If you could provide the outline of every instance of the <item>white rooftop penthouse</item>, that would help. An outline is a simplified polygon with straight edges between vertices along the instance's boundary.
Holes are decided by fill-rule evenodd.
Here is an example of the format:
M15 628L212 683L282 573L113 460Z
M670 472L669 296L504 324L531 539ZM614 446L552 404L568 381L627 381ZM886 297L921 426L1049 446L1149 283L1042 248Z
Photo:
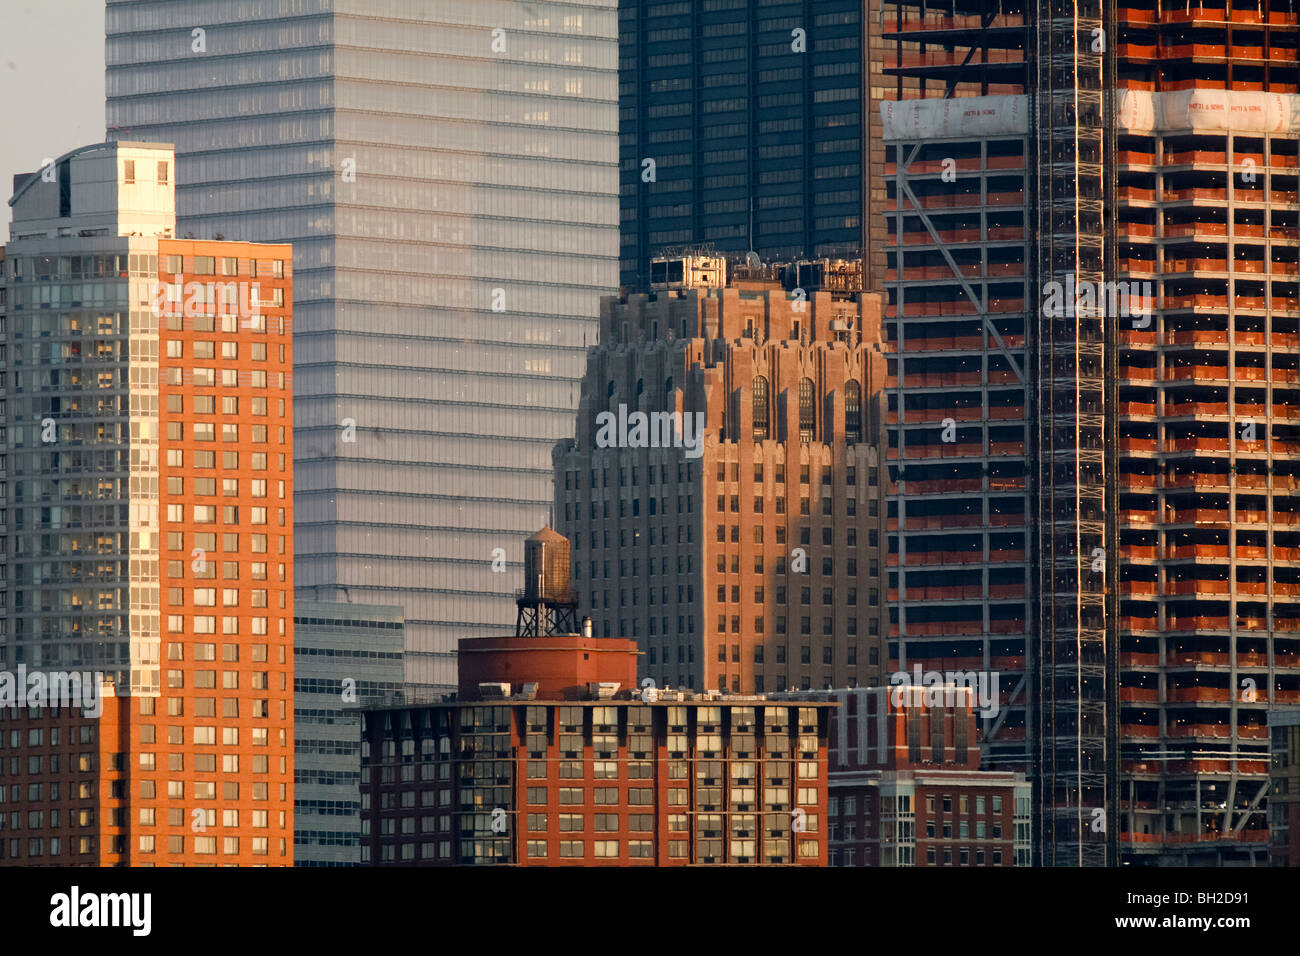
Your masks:
M15 192L9 202L12 212L11 235L14 241L71 236L131 236L173 238L175 231L175 172L174 149L169 143L109 142L80 147L56 159L47 160L38 172L15 177Z

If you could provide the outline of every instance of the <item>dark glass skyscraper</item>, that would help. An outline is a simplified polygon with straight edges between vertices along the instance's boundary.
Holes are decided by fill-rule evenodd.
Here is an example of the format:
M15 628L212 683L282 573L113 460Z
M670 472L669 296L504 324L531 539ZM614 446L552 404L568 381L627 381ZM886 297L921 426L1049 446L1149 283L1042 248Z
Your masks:
M863 244L864 118L870 116L863 83L864 0L693 0L689 2L622 0L619 11L621 282L626 287L646 289L650 257L667 247L707 244L722 253L753 250L769 258L857 256Z

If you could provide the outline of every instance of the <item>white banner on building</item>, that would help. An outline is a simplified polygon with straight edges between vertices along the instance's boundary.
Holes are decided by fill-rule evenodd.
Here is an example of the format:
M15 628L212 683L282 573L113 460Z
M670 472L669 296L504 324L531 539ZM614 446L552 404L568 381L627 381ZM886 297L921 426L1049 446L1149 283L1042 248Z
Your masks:
M1136 90L1118 91L1116 103L1116 121L1119 128L1139 132L1160 132L1204 130L1294 134L1300 132L1300 96L1288 94L1210 89L1194 89L1158 93Z
M1116 94L1115 111L1117 128L1135 132L1230 131L1300 135L1300 95L1211 89L1194 89L1157 93L1139 90L1121 90ZM885 140L933 140L1028 134L1029 127L1029 96L1010 95L939 99L885 101L880 104Z
M884 140L916 140L958 138L975 138L999 135L1025 135L1028 131L1028 97L1023 95L1007 95L938 99L922 99L881 102Z

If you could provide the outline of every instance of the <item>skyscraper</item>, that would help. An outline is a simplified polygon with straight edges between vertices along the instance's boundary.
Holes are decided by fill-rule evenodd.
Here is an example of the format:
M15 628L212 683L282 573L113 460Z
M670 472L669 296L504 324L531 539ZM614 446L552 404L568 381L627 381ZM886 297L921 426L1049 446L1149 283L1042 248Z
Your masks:
M833 692L830 696L841 705L833 711L830 744L831 784L829 814L830 866L1031 866L1031 789L1024 773L980 769L975 693L965 685L900 685Z
M575 437L556 445L556 524L573 544L573 587L577 601L601 635L636 639L644 652L642 675L664 685L754 693L872 685L883 674L883 594L882 414L877 400L886 374L879 341L879 296L834 290L812 288L805 301L786 289L773 266L736 267L728 278L723 259L656 261L666 280L651 296L636 294L604 301L600 345L590 352ZM837 278L854 289L856 276Z
M1267 757L1265 713L1270 704L1300 700L1300 584L1293 489L1300 474L1300 446L1295 441L1297 309L1297 16L1291 0L1246 4L1209 0L1194 5L959 2L936 6L913 0L888 0L884 28L892 103L885 110L891 200L890 299L885 323L891 350L891 504L904 531L891 544L901 570L925 562L927 582L908 572L897 581L898 619L890 640L896 654L1001 657L1015 690L1005 714L985 726L985 756L998 770L1027 761L1035 779L1036 851L1045 865L1262 861ZM975 590L920 599L911 588L945 581ZM955 424L955 450L932 423L940 416ZM941 518L913 534L911 515ZM944 621L944 637L915 627Z
M192 0L110 0L107 9L107 119L110 135L176 143L179 232L210 238L223 234L294 243L297 284L298 586L306 598L402 606L407 627L406 679L422 685L454 685L454 640L510 625L514 609L506 566L518 562L519 540L546 520L552 498L549 448L570 431L586 345L594 341L598 297L616 287L616 16L614 0L572 2L309 0L285 10Z
M621 284L631 290L648 291L650 259L667 248L708 245L719 252L755 251L769 259L852 258L882 242L883 222L864 215L864 200L879 197L881 156L866 149L871 136L879 149L878 91L864 80L878 64L878 4L854 0L703 0L696 2L624 0L619 9L619 102L621 209ZM866 287L875 289L884 260L872 260Z
M356 707L366 698L394 697L402 691L403 626L399 609L300 600L295 601L295 866L346 866L360 864L360 714Z
M8 592L0 667L36 675L80 674L82 686L106 684L102 715L80 716L56 699L4 701L6 727L36 730L10 734L11 756L28 755L25 799L6 859L144 865L212 862L291 865L293 829L293 589L292 278L290 246L174 239L174 157L170 145L122 141L82 147L24 178L11 200L13 219L7 255L12 356L0 393L9 416L4 472L12 492L6 561ZM76 810L81 831L53 837Z

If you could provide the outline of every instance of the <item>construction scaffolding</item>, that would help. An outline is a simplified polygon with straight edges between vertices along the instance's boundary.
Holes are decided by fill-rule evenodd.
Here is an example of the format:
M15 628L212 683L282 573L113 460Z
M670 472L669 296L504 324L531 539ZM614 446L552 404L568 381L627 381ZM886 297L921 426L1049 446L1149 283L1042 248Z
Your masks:
M1031 295L1026 220L1030 157L1025 99L1025 12L988 3L929 4L904 2L887 5L884 15L885 74L895 78L894 100L883 105L889 233L886 324L890 360L889 415L891 660L898 669L980 670L999 673L998 713L981 719L982 765L991 770L1030 770L1028 645L1030 602L1027 317Z
M1272 705L1300 702L1300 513L1294 490L1300 477L1297 274L1297 137L1300 133L1295 0L1208 0L1159 7L1154 0L1125 0L1117 13L1117 278L1150 283L1156 298L1152 315L1119 324L1116 402L1118 486L1121 785L1121 851L1128 862L1261 864L1266 860L1267 712Z
M1013 670L1002 712L984 723L983 759L994 770L1025 762L1035 778L1036 857L1044 865L1107 865L1159 856L1162 862L1249 862L1264 851L1265 710L1300 697L1300 503L1293 503L1300 449L1298 441L1296 143L1300 127L1295 0L1104 0L1015 2L895 0L882 13L892 100L882 107L888 179L889 264L891 656L899 667L921 660Z

